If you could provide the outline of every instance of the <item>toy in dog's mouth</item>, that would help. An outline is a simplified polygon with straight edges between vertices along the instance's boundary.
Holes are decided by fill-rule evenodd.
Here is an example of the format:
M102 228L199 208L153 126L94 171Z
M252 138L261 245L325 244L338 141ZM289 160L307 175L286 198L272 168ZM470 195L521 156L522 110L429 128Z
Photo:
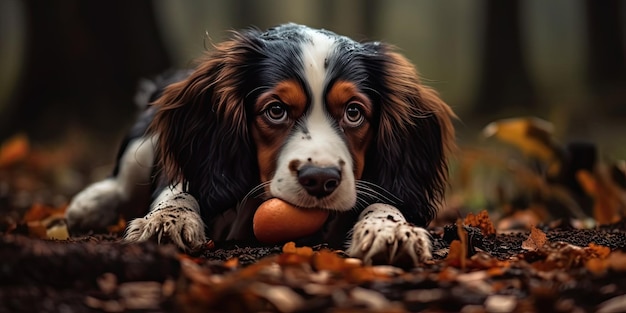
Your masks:
M277 198L271 198L260 205L254 215L253 222L253 228L254 234L259 241L263 243L272 244L290 241L310 235L320 230L326 221L329 215L329 210L321 209L300 208L282 200Z

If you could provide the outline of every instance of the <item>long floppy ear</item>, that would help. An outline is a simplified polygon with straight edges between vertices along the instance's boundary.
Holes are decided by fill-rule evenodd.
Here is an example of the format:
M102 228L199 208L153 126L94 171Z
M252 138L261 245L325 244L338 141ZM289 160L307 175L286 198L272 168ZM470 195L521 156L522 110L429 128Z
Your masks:
M249 190L259 182L255 148L248 132L248 121L243 90L247 78L246 65L257 51L254 40L255 36L251 32L243 34L236 33L232 40L220 44L202 58L193 73L184 80L169 86L154 104L157 108L156 114L149 128L149 132L157 136L157 154L165 177L170 184L182 184L183 188L197 198L203 208L203 215L210 215L233 206L244 197Z
M456 117L448 105L441 100L436 91L422 84L415 68L408 60L385 45L375 43L370 45L377 52L370 55L372 63L368 66L372 78L376 81L380 107L377 133L366 159L366 164L375 163L374 167L366 166L369 172L363 178L375 183L401 199L400 209L408 221L424 227L434 218L443 198L447 185L448 169L447 156L454 146L454 129L451 120Z

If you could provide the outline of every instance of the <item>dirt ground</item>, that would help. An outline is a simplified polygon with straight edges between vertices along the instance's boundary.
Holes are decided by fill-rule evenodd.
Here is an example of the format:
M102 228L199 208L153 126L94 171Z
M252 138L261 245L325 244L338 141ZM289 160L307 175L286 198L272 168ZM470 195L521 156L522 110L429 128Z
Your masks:
M430 229L433 239L434 259L416 268L401 268L383 265L365 266L337 251L328 250L324 246L308 247L281 246L245 247L232 243L221 246L209 245L191 255L181 253L171 246L159 246L154 243L130 244L120 243L118 234L96 235L64 240L45 240L28 237L18 230L0 235L0 312L85 312L96 311L115 312L130 311L153 312L322 312L386 311L469 312L621 312L626 306L626 220L612 225L594 229L575 229L568 225L557 225L550 228L538 228L528 232L488 235L479 227L450 225Z

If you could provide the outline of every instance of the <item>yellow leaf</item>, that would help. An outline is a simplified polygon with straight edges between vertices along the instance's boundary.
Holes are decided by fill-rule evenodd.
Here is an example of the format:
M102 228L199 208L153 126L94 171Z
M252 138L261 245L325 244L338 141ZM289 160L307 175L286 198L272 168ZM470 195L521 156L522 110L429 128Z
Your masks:
M553 128L552 124L544 120L534 117L523 117L521 118L515 118L498 120L487 125L483 130L483 135L486 137L494 136L500 140L516 147L529 156L536 157L547 162L557 160L559 155L559 148L552 136Z

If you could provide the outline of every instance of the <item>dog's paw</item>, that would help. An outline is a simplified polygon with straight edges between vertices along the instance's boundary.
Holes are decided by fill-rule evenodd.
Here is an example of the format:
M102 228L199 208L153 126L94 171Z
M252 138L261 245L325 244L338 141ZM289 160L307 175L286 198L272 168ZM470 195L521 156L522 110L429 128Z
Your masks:
M358 222L354 225L351 241L347 252L350 256L361 258L365 264L379 263L396 264L410 264L415 266L424 261L431 258L431 243L429 234L424 228L413 226L407 222L399 210L392 206L384 204L374 204L367 207L361 214Z
M66 212L66 218L69 229L73 232L80 232L94 230L104 230L107 226L115 224L117 220L121 203L121 196L117 181L113 179L108 179L93 184L74 196Z
M131 242L139 242L154 239L159 243L164 243L171 242L182 249L187 251L192 250L202 245L206 241L205 232L205 225L199 213L199 207L197 201L191 196L185 193L176 195L161 202L150 212L145 217L135 219L129 223L125 235L125 240Z

